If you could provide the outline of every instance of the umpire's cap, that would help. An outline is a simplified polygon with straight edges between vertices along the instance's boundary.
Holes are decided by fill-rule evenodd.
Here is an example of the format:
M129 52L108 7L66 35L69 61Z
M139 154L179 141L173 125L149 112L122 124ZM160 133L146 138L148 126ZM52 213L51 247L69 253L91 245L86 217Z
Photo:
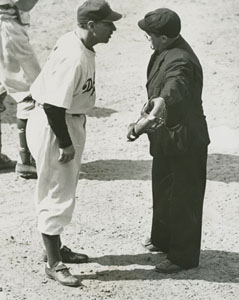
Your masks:
M77 19L78 23L86 23L89 21L98 21L102 20L114 22L122 18L122 15L112 10L109 5L105 0L87 0L78 8L77 13Z
M146 14L144 18L138 22L138 26L143 30L149 33L154 33L158 35L165 35L170 38L173 38L178 36L180 32L181 28L181 23L180 18L177 14L177 13L167 8L160 8Z

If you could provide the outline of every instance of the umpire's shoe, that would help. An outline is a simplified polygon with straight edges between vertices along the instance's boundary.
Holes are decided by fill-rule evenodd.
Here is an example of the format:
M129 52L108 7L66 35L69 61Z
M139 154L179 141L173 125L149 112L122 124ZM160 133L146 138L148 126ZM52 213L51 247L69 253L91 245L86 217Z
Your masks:
M152 244L151 239L152 238L146 238L146 240L142 242L142 246L146 249L151 252L162 252L158 247Z
M89 258L86 254L76 253L72 251L68 247L64 246L60 249L60 252L62 260L63 263L78 264L83 263L87 263L89 259ZM43 261L47 262L47 256L45 250L43 253Z
M76 287L81 285L81 284L77 277L74 276L70 273L69 268L68 268L61 262L51 268L45 267L45 272L48 277L52 279L57 281L63 285L68 286Z

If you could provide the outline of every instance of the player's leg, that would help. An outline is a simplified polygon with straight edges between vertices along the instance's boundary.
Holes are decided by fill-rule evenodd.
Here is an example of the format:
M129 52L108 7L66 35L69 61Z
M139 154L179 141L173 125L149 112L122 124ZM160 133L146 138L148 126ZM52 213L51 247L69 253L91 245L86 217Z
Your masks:
M42 234L44 245L46 249L48 260L47 264L45 268L45 271L48 277L57 281L63 285L70 286L79 286L80 284L78 278L74 276L70 273L68 268L62 263L62 259L61 259L59 243L60 236L58 235L50 235Z
M47 255L47 259L49 267L51 268L56 265L60 262L62 261L60 253L60 235L52 235L42 234L43 241L46 251Z
M17 124L19 139L19 158L16 167L16 172L22 177L27 179L32 178L36 178L37 174L35 164L28 147L26 137L26 130L27 122L29 115L30 111L34 108L34 100L29 96L25 98L21 102L17 103Z
M8 156L2 153L2 139L1 122L1 113L5 111L6 108L2 101L4 101L7 94L3 86L0 83L0 170L8 169L12 169L15 168L16 162L17 161L12 161Z

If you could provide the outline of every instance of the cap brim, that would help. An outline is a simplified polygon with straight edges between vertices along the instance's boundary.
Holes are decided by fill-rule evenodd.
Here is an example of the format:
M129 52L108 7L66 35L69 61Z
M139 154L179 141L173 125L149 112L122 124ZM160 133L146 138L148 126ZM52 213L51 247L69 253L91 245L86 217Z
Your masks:
M112 22L120 20L122 17L122 15L121 14L114 11L110 11L112 12L103 19L106 21L112 21Z
M145 21L144 19L143 19L139 21L138 24L138 25L140 28L141 29L144 31L148 31L149 28L146 26Z

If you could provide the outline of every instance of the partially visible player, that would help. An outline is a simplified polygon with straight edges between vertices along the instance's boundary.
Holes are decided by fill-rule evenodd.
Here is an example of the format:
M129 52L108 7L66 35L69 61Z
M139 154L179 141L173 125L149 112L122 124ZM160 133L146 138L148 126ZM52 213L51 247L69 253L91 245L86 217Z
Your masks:
M16 167L16 172L21 176L27 178L36 177L36 170L27 145L25 130L29 112L34 107L34 103L29 91L31 85L39 73L40 71L40 66L29 42L29 38L26 30L29 24L29 12L39 0L0 0L0 83L0 110L4 111L5 108L3 102L7 94L11 96L17 103L17 126L19 133L19 158ZM13 165L12 161L1 153L0 158L0 168L8 168Z
M108 3L103 0L88 0L78 8L77 16L78 24L77 29L64 35L58 40L41 72L31 87L32 96L36 101L36 108L31 112L27 126L27 140L30 150L36 161L38 177L36 189L36 205L38 216L38 230L41 232L47 255L47 264L45 269L46 275L64 285L76 286L80 284L78 279L70 273L64 263L79 263L88 261L88 256L74 252L62 245L60 235L65 227L71 220L75 204L75 193L78 180L82 154L85 142L85 132L86 114L94 107L95 101L95 53L94 46L99 43L107 43L116 28L113 22L122 18L121 14L112 11Z

